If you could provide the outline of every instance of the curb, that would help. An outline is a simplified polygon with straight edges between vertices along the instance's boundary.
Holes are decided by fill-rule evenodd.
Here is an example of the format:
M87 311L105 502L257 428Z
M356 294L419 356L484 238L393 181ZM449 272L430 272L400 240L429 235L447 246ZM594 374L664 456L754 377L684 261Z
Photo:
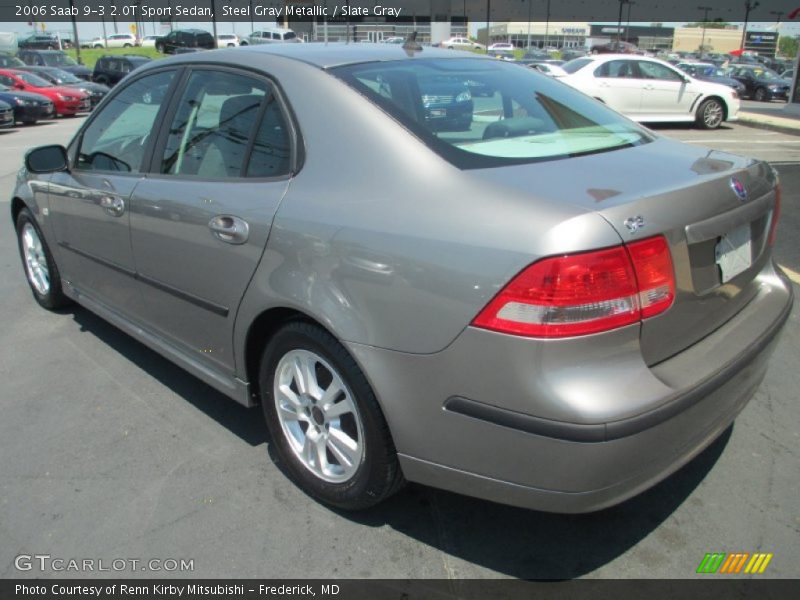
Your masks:
M750 118L739 113L738 118L735 122L748 127L773 131L793 135L800 135L800 121L794 126L771 122L755 118Z

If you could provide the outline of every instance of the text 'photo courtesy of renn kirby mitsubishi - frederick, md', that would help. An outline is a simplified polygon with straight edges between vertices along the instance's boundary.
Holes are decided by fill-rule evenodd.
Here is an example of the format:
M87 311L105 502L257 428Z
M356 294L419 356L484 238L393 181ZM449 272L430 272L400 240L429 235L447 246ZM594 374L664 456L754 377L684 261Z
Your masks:
M102 597L382 597L523 598L543 589L590 593L589 587L543 588L529 580L625 579L611 595L640 593L625 587L650 579L647 596L664 594L663 578L686 580L685 595L696 596L700 584L741 597L799 592L797 517L800 333L793 297L800 282L800 8L782 0L659 4L626 0L331 2L63 0L0 6L0 199L9 220L0 234L2 310L0 420L0 587L16 598L33 593L17 580L81 578ZM195 585L111 587L129 579L198 578ZM35 594L81 598L81 586Z

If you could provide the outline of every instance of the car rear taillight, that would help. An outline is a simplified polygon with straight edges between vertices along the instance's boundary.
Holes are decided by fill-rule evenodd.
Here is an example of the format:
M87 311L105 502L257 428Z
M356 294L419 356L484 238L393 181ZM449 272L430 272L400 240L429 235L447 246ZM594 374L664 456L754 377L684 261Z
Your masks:
M549 338L582 335L610 330L634 323L665 311L674 299L675 287L671 256L665 239L659 236L630 244L588 252L542 259L523 270L486 306L472 322L473 326L509 334Z
M775 191L775 202L771 217L769 234L768 237L768 245L773 246L776 239L776 235L777 225L780 217L781 209L781 190L780 186L776 186Z

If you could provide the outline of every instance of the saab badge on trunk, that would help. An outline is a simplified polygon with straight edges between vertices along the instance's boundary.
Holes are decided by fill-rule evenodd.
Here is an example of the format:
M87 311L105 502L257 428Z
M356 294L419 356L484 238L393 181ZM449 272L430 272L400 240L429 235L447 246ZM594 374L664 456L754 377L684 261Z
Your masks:
M744 202L747 200L748 194L745 186L738 178L732 177L730 181L730 187L741 201Z
M632 234L636 233L637 231L645 226L645 219L640 215L626 218L623 224L629 231Z

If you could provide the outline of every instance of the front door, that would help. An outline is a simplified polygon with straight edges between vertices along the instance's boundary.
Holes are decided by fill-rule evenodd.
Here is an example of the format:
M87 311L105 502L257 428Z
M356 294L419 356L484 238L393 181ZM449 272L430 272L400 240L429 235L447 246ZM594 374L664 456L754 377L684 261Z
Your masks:
M135 283L135 267L130 240L130 204L132 192L140 181L152 130L161 109L161 100L174 77L175 71L169 70L143 77L114 96L91 120L70 147L71 165L68 171L55 173L50 180L49 195L49 209L59 248L61 274L77 288L95 299L131 314L140 309L139 295ZM163 90L162 94L154 94L153 90Z
M677 71L659 63L643 60L638 62L639 72L643 80L642 107L642 114L647 115L670 116L668 115L683 116L688 115L698 95L697 91L693 90L690 85Z
M291 129L283 108L269 80L230 69L198 67L192 70L159 142L151 173L135 190L131 220L132 244L145 304L145 323L191 356L228 375L234 372L232 345L233 326L239 303L264 251L273 217L288 187L291 173Z

